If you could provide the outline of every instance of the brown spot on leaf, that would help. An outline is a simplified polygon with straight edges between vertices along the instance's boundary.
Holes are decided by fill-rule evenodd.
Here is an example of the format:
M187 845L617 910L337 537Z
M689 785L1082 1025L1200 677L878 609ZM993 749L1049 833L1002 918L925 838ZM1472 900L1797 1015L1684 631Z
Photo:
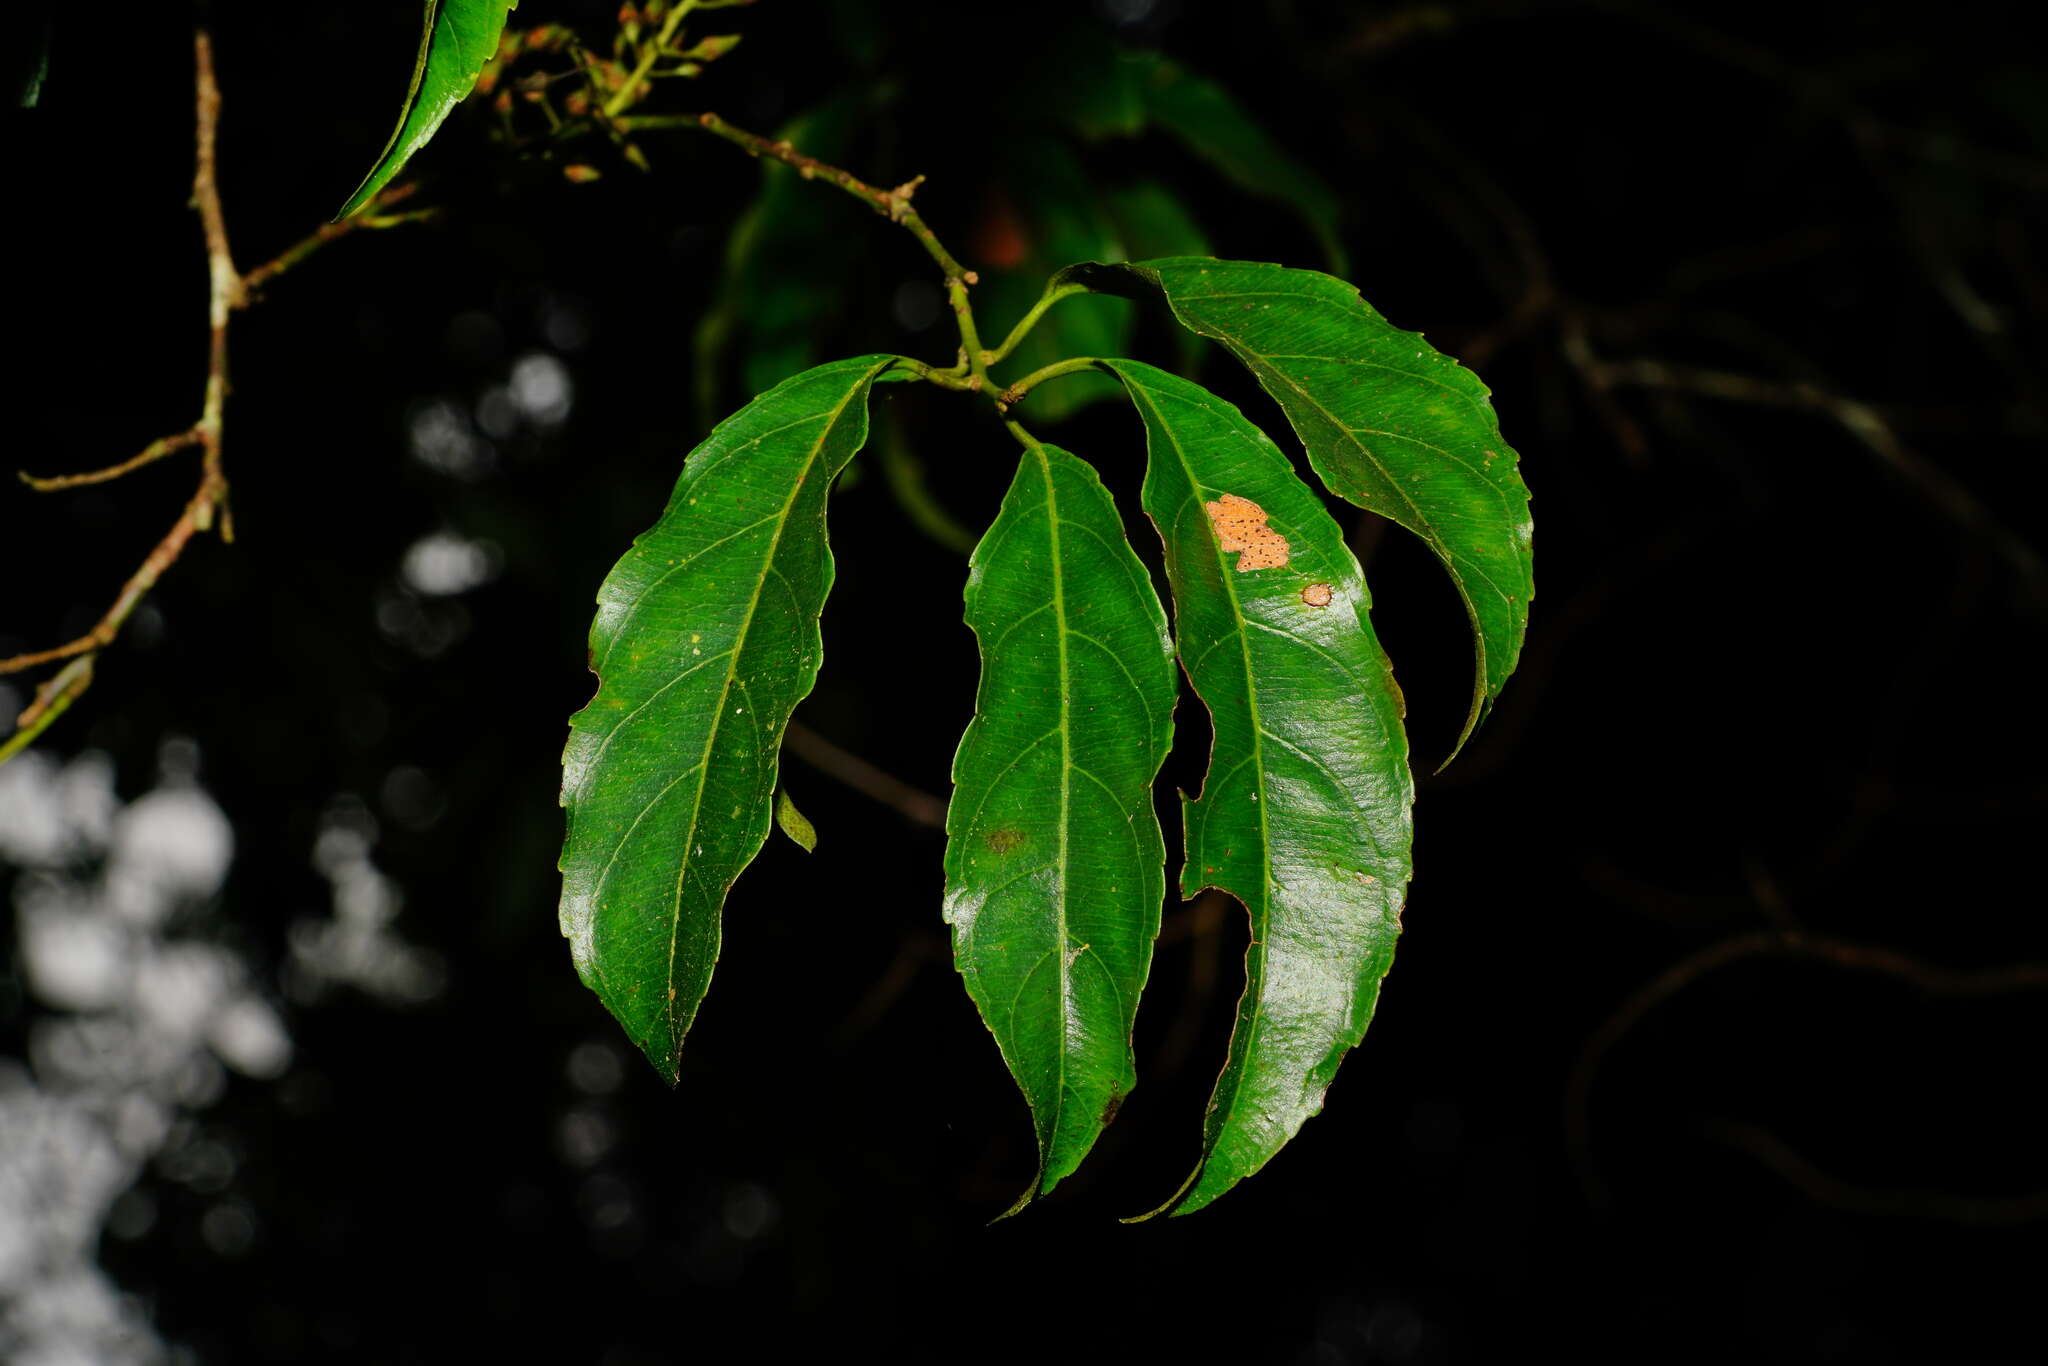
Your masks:
M999 828L989 832L985 837L985 842L990 850L997 854L1007 854L1022 844L1024 838L1021 832L1008 828Z
M1289 542L1270 528L1266 511L1253 501L1225 492L1217 501L1204 502L1204 506L1215 530L1221 550L1240 554L1235 567L1240 572L1266 568L1284 568L1289 562Z
M1113 1090L1110 1095L1104 1107L1099 1120L1099 1125L1106 1126L1112 1122L1119 1111L1124 1098L1122 1092Z
M1305 605L1317 608L1326 608L1332 600L1333 592L1331 585L1324 583L1313 583L1304 587L1301 592L1301 599Z

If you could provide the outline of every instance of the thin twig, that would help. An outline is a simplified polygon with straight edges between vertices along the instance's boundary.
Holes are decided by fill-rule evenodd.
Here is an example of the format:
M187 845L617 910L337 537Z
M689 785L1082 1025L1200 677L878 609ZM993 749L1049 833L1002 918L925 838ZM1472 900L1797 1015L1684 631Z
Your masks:
M867 203L876 212L909 230L940 268L949 287L979 283L977 274L966 269L949 253L911 205L912 196L924 178L920 176L890 190L879 190L847 172L800 152L787 140L774 141L731 125L715 113L705 112L696 117L698 126L758 156L767 156L793 167L806 179L822 179ZM979 347L973 345L971 359L978 359Z
M179 555L195 532L205 529L204 520L215 505L215 494L204 480L201 489L190 499L180 517L139 568L126 581L112 606L87 634L51 649L0 659L0 674L14 673L35 666L92 653L110 644L137 605Z
M2010 1197L1971 1196L1930 1189L1891 1189L1857 1186L1823 1171L1769 1131L1757 1125L1719 1119L1706 1127L1709 1136L1752 1157L1817 1203L1858 1214L1885 1217L1918 1217L1980 1227L2014 1226L2048 1219L2048 1189Z
M50 477L20 476L32 489L48 492L111 481L196 444L203 450L199 485L169 530L123 585L110 608L86 634L59 646L0 659L0 676L68 659L72 663L39 688L36 700L17 721L18 731L0 745L0 762L19 752L70 706L91 681L93 656L114 641L123 625L196 533L213 530L217 514L222 540L233 541L233 529L222 457L223 416L228 389L228 331L232 315L252 302L254 287L275 278L327 243L362 228L388 227L427 216L420 212L362 216L322 228L271 261L243 276L234 263L218 188L216 148L221 102L209 36L202 29L194 37L196 122L193 202L201 217L209 270L209 340L208 373L200 416L189 428L157 439L128 460L95 471ZM412 186L399 186L380 194L376 202L387 209L412 193Z
M916 824L944 829L946 801L900 780L866 760L842 748L801 723L792 721L786 729L784 747L827 775L897 811Z
M137 455L115 465L78 474L44 477L33 476L24 471L17 474L22 482L38 492L49 492L110 481L202 441L202 434L196 426L153 441Z
M395 227L406 223L427 221L438 216L439 210L430 208L397 213L383 212L358 213L346 219L324 224L275 258L246 272L242 277L243 296L236 307L247 307L261 288L329 243L362 230ZM407 182L385 189L370 202L372 210L388 210L412 196L418 189L418 182Z
M1967 488L1905 446L1875 407L1802 382L1785 383L1701 367L1672 364L1651 358L1614 362L1593 362L1590 370L1608 384L1662 389L1745 403L1811 411L1831 418L1895 472L1915 485L1954 523L1986 539L2017 572L2037 598L2048 597L2048 572L2032 547L1997 520Z
M16 721L17 731L0 744L0 765L23 750L56 721L89 686L92 680L93 656L87 655L74 660L42 685L30 705L22 711Z
M1722 940L1678 961L1637 990L1587 1038L1574 1065L1563 1099L1563 1118L1567 1146L1589 1203L1605 1207L1609 1196L1590 1155L1590 1099L1594 1081L1606 1056L1653 1008L1717 969L1754 958L1789 958L1816 961L1902 980L1931 995L1973 997L2048 987L2048 962L2027 962L1980 970L1956 970L1930 965L1893 949L1802 932L1756 931Z

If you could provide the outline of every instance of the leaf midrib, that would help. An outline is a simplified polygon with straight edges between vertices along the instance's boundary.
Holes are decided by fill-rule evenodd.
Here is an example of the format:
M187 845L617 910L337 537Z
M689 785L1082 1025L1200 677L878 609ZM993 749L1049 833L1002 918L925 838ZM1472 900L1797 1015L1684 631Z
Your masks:
M791 488L766 551L756 583L730 655L730 662L709 733L703 746L696 791L693 796L688 826L681 847L681 859L671 903L669 945L664 977L669 993L661 1003L664 1026L670 1034L669 1051L673 1056L680 1042L674 1038L674 964L680 933L680 900L683 886L694 864L694 836L701 817L702 803L711 767L710 756L715 750L724 724L725 708L771 571L793 507L846 409L872 378L872 371L853 384L830 411Z
M1252 733L1252 753L1245 761L1253 766L1257 791L1261 866L1260 905L1255 915L1255 930L1263 929L1263 922L1269 920L1272 896L1271 849L1263 742L1265 735L1242 604L1233 579L1235 568L1225 560L1213 533L1206 539L1219 566L1243 660L1247 703ZM1155 398L1156 392L1139 381L1130 385L1134 393L1142 392L1171 444L1190 493L1188 502L1200 497L1201 484L1196 478L1178 434ZM1245 1056L1249 1056L1263 1018L1264 989L1255 992L1251 1016L1244 1022ZM1219 1136L1234 1118L1243 1089L1241 1077L1215 1129ZM1213 1148L1202 1157L1187 1189L1192 1189L1208 1166ZM1204 792L1195 804L1204 804L1212 797L1205 780ZM1263 989L1263 953L1260 984ZM1207 817L1203 817L1205 842Z
M1071 858L1069 842L1073 772L1070 723L1072 700L1061 539L1062 525L1050 457L1042 444L1032 446L1044 481L1060 687L1059 725L1061 774L1057 843L1059 852L1059 888L1056 900L1059 995L1062 1027L1050 1130L1052 1140L1044 1145L1038 1184L1042 1190L1046 1174L1043 1168L1058 1135L1066 1097L1068 1024L1075 1014L1071 991L1072 959L1068 952L1069 930L1068 905Z

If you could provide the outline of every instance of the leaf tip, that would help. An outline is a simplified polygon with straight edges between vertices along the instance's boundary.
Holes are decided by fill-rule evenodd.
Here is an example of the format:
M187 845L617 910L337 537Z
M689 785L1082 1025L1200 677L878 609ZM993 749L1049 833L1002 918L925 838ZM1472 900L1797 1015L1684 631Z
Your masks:
M775 815L776 824L790 840L809 853L815 853L818 839L815 827L798 809L785 788L778 792Z

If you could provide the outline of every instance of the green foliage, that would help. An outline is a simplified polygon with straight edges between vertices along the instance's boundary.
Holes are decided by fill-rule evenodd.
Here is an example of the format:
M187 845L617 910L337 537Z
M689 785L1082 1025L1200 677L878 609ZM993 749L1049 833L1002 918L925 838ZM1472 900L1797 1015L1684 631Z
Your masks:
M400 171L415 152L429 141L451 111L469 94L484 66L496 53L510 12L519 0L426 0L422 33L412 76L397 126L373 168L335 217L346 218L364 208Z
M1108 292L1162 295L1183 325L1228 347L1283 408L1329 490L1422 536L1450 572L1474 625L1477 665L1471 709L1458 743L1461 747L1516 666L1532 594L1528 491L1520 478L1516 453L1504 443L1485 387L1476 376L1429 347L1420 335L1392 328L1350 285L1323 274L1272 265L1187 258L1109 269L1081 266L1066 276Z
M1336 522L1277 447L1233 406L1190 381L1134 360L1055 364L1114 377L1141 415L1149 441L1142 505L1160 533L1174 606L1174 637L1108 494L1087 464L1026 434L1017 477L970 563L966 616L983 649L976 713L955 760L944 909L963 979L1034 1114L1041 1170L1018 1207L1072 1173L1137 1081L1129 1039L1160 917L1165 855L1149 790L1170 742L1175 652L1213 722L1210 768L1199 797L1183 801L1182 896L1214 888L1240 900L1253 921L1245 992L1193 1175L1160 1212L1195 1211L1265 1164L1320 1107L1343 1056L1364 1034L1392 956L1410 865L1411 783L1400 693L1370 624L1366 581ZM572 812L563 916L585 974L667 1076L709 974L723 893L758 848L774 779L770 738L814 677L823 583L764 596L765 584L823 556L823 497L802 491L842 467L864 435L858 398L883 373L946 379L914 361L868 357L807 372L754 402L691 457L665 518L607 580L592 644L604 688L575 724L564 797ZM1457 576L1478 628L1483 700L1493 696L1520 648L1531 579L1525 492L1478 380L1378 315L1332 277L1255 263L1176 257L1123 267L1071 266L1055 282L1164 298L1193 333L1223 341L1283 404L1328 486L1422 534ZM765 729L719 745L719 719L738 683L765 705ZM730 649L728 679L684 690L695 650ZM705 784L734 821L704 844ZM691 559L728 544L744 572ZM628 613L652 583L661 584L661 607ZM762 620L778 644L745 653Z
M998 516L971 557L965 616L981 643L982 669L975 714L957 753L947 827L945 914L961 974L1032 1109L1041 1153L1038 1189L1046 1192L1075 1169L1137 1080L1130 1036L1160 923L1165 851L1150 789L1170 745L1175 684L1167 622L1147 572L1127 542L1117 510L1093 469L1064 450L1028 444Z
M823 516L830 483L867 438L867 391L892 358L866 357L826 365L786 380L719 427L690 455L661 521L637 541L604 582L590 638L590 661L602 681L596 698L571 721L562 799L567 812L561 917L579 971L663 1076L674 1082L683 1039L710 981L719 946L719 914L727 891L767 835L781 739L789 714L815 681L821 649L817 622L834 575Z
M1411 785L1400 694L1369 623L1366 581L1337 524L1277 448L1232 405L1190 382L1139 362L1112 361L1145 423L1149 447L1142 501L1163 542L1181 660L1213 723L1210 765L1199 798L1183 800L1182 896L1213 887L1236 896L1252 917L1246 984L1225 1068L1209 1104L1201 1162L1171 1207L1189 1213L1256 1171L1317 1111L1344 1053L1361 1039L1392 956L1409 866ZM1242 518L1267 534L1231 550L1232 511L1254 505Z
M1006 178L988 187L973 271L950 255L910 202L917 180L882 191L828 161L858 148L896 94L883 87L826 101L768 140L713 117L624 116L653 75L692 75L737 38L681 47L681 19L725 0L627 10L609 64L555 26L505 49L573 55L582 81L550 139L602 131L643 170L636 131L698 126L765 159L769 180L730 240L721 302L698 327L699 396L715 395L723 356L759 395L689 454L666 510L604 580L589 640L598 694L573 720L564 759L561 923L580 974L669 1081L718 957L723 901L775 824L808 851L818 836L776 780L783 730L820 669L820 617L834 576L826 529L830 489L868 438L868 392L877 381L920 381L992 402L1023 450L1014 481L968 564L965 615L982 651L975 713L954 759L943 907L963 981L1033 1113L1040 1169L1012 1212L1075 1171L1138 1080L1131 1038L1160 923L1168 860L1152 789L1172 742L1176 658L1213 724L1201 793L1182 800L1180 894L1234 896L1252 921L1246 987L1193 1172L1158 1214L1199 1210L1269 1161L1319 1108L1345 1054L1361 1040L1392 959L1410 869L1412 785L1400 690L1371 626L1365 576L1320 496L1242 412L1190 380L1121 356L1135 333L1127 299L1164 304L1188 335L1221 342L1281 406L1325 488L1418 534L1448 567L1474 625L1478 668L1461 746L1515 667L1532 592L1528 495L1479 379L1377 314L1348 283L1314 271L1211 258L1203 227L1162 181L1125 176L1107 191L1088 165L1092 145L1165 132L1238 189L1293 206L1337 262L1336 198L1211 82L1160 57L1060 38L1007 68L1032 100L978 99L997 122L1057 108L1062 124L991 128ZM815 365L832 325L890 308L842 204L821 208L818 180L905 226L935 264L961 343L950 368L883 353ZM1055 421L1100 398L1128 398L1148 437L1141 503L1161 538L1173 629L1110 494L1088 463L1033 436L1010 413L1029 393L1032 421ZM497 49L506 0L449 0L428 9L428 31L400 132L349 208L364 204L428 135ZM956 549L972 541L925 489L912 445L893 422L883 440L883 474L912 522ZM1018 325L991 347L975 319L975 304Z

